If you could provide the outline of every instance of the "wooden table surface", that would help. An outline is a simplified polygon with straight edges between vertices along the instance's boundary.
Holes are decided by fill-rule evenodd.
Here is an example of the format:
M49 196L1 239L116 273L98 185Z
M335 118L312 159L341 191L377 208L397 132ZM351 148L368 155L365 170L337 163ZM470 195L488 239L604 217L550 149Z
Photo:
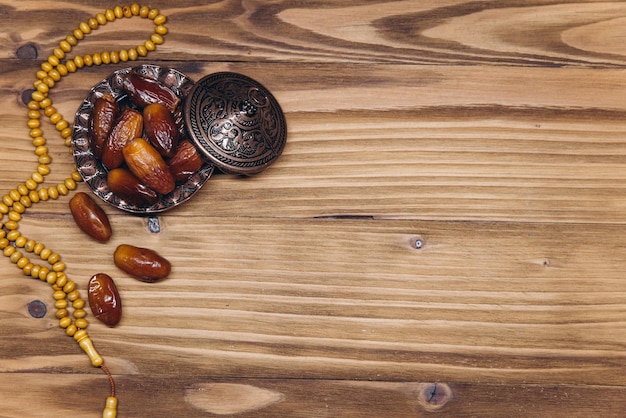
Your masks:
M166 43L140 61L87 67L60 80L50 93L56 107L69 121L90 88L115 70L146 62L177 69L195 80L218 71L236 71L260 81L274 94L285 112L289 134L283 155L267 171L250 178L216 173L190 201L157 217L161 232L150 232L149 219L128 214L102 203L115 231L112 240L102 245L78 231L68 210L70 195L35 204L24 213L18 230L60 254L84 298L88 279L98 271L112 275L120 290L124 308L121 324L111 329L90 316L89 334L115 378L120 417L406 417L435 415L461 417L617 417L626 415L626 46L626 2L584 1L469 2L460 0L171 2L155 0L149 4L168 16ZM0 260L0 417L100 417L110 383L59 326L49 285L25 276L4 256ZM0 196L28 178L36 166L23 97L28 99L39 65L78 24L114 5L93 1L0 1L0 147ZM122 242L152 248L173 262L171 276L151 285L134 280L113 265L112 252ZM119 20L94 30L68 56L129 48L149 37L154 25L146 19ZM73 160L52 125L43 123L53 162L45 186L57 184L72 171ZM48 307L43 319L30 316L27 306L37 300Z

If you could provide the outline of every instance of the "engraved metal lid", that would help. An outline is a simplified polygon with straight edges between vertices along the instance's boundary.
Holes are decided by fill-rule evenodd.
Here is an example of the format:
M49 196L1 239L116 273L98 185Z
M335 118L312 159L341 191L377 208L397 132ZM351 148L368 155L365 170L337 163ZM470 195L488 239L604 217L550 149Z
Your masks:
M224 172L234 174L252 175L263 171L279 157L285 147L287 130L284 115L278 103L272 94L258 82L241 74L229 72L221 72L208 75L198 81L186 97L184 107L185 122L189 134L206 161L211 163Z

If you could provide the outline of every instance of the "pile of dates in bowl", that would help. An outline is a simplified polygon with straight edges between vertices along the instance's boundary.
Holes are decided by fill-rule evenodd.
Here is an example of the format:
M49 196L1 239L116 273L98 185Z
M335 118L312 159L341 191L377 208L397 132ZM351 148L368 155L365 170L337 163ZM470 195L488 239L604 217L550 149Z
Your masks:
M203 159L189 137L185 125L183 110L185 97L194 86L194 82L177 70L150 65L118 70L93 87L76 112L72 138L72 148L77 169L90 189L102 200L124 211L139 214L158 213L174 207L188 200L212 175L215 166Z

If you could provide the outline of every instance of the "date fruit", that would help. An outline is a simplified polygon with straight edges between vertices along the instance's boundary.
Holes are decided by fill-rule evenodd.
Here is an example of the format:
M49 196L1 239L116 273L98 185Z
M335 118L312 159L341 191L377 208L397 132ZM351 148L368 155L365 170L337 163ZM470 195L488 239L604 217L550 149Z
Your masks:
M116 249L114 253L114 264L123 271L143 282L153 283L165 278L171 273L171 265L169 261L151 249L138 247L127 244L121 244Z
M150 188L161 194L166 194L172 191L175 187L175 181L166 163L157 150L153 147L143 138L136 138L123 148L123 157L131 172L143 183Z
M100 242L106 242L111 238L112 230L108 217L102 208L96 204L90 196L83 192L77 192L70 200L69 204L70 210L77 226L86 234Z
M117 117L120 111L118 103L115 100L110 94L106 94L95 101L89 128L92 147L94 154L97 158L101 158L103 146L111 132Z
M178 143L178 129L174 121L172 113L162 103L153 103L143 108L144 131L146 139L157 149L162 156L168 158L173 156L176 150Z
M128 203L139 206L151 206L159 201L160 195L156 192L144 184L140 182L138 178L128 170L123 168L116 168L108 172L107 179L107 183L110 191L117 196L127 201Z
M145 77L134 72L130 72L125 77L123 83L123 87L132 103L139 108L143 108L153 103L159 103L163 105L173 113L180 103L180 99L173 91L156 80Z
M189 140L182 140L179 144L178 148L174 156L168 160L168 165L176 183L179 183L184 181L201 168L205 161L201 157L196 147Z
M125 108L122 112L118 120L112 129L110 134L105 142L102 152L102 162L107 168L111 169L119 167L124 161L122 150L129 143L136 138L141 136L143 131L143 117L140 112L131 108Z
M122 310L122 305L120 296L116 286L111 277L103 273L99 273L91 277L88 283L88 299L91 310L94 316L109 327L113 327L118 324L121 318Z

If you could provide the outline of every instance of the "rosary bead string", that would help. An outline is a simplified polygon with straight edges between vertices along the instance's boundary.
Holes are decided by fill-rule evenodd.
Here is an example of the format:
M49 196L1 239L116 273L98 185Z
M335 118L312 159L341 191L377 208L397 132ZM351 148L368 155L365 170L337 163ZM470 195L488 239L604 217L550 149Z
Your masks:
M61 137L71 153L72 128L70 123L59 113L48 96L50 91L64 77L86 67L136 60L147 55L163 42L168 30L165 25L167 18L158 9L133 3L125 6L115 6L82 22L55 47L49 57L41 63L40 68L35 74L34 89L27 107L27 125L37 161L37 166L30 177L2 196L0 203L0 251L27 276L47 282L52 288L56 311L55 315L59 320L59 325L69 337L73 337L89 358L94 367L100 367L108 376L111 387L111 396L107 397L103 414L103 418L115 418L117 414L117 402L113 378L85 330L89 324L86 318L85 301L81 298L75 282L69 279L65 273L66 266L59 254L46 247L43 243L27 238L20 233L19 226L23 214L34 204L67 195L74 190L82 179L75 166L69 177L58 184L46 187L44 178L52 172L49 166L52 161L43 132L41 118L45 116ZM154 31L144 43L127 50L105 51L66 58L75 46L94 30L117 19L138 17L152 20L155 26ZM35 263L20 250L36 256L48 265Z

